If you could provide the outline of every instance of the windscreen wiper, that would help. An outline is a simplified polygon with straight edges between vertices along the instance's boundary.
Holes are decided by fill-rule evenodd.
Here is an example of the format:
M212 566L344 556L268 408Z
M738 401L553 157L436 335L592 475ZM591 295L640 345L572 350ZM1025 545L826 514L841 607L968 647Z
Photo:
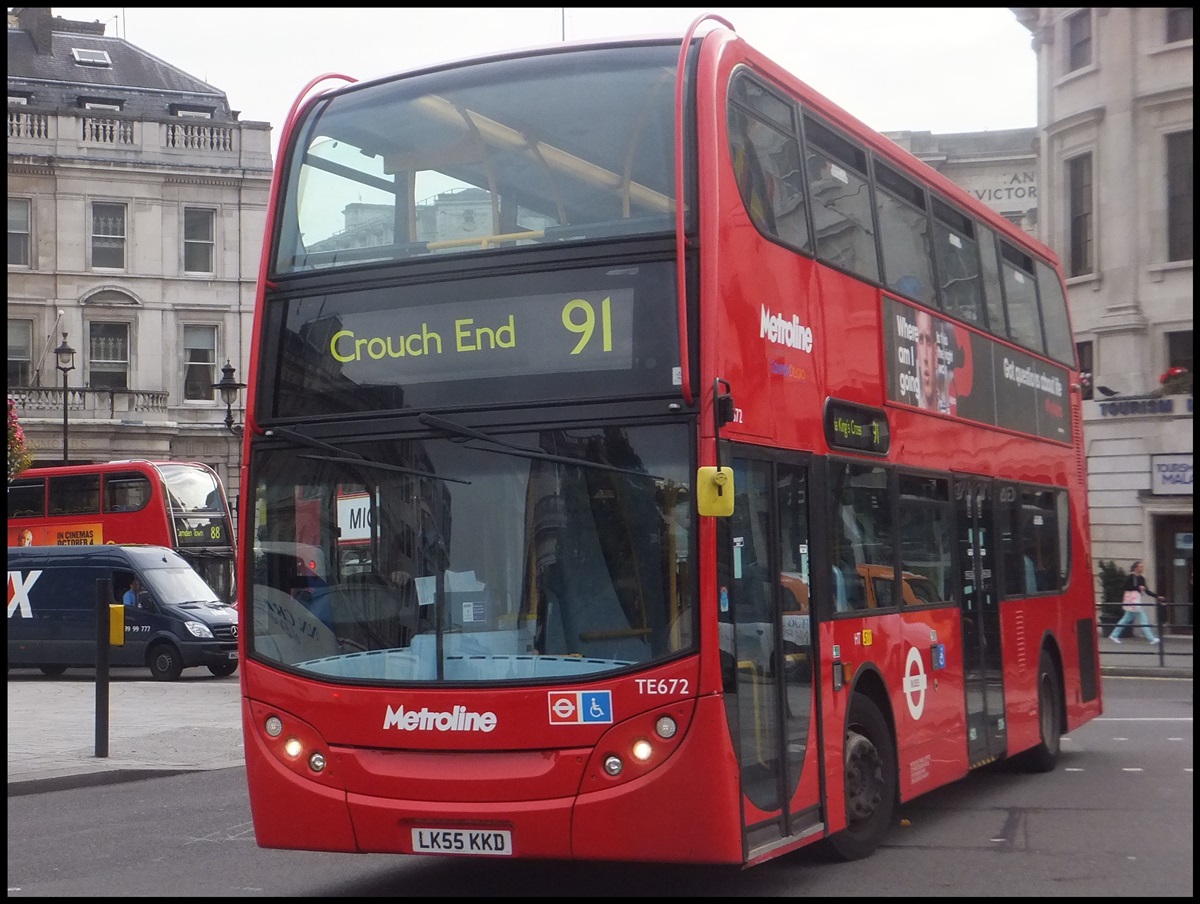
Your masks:
M402 466L368 459L358 453L318 440L285 428L273 428L265 432L271 436L276 435L302 445L325 452L334 453L325 455L299 455L298 457L311 460L329 462L356 466L362 468L386 471L470 485L470 481L449 477Z
M486 443L499 447L489 451L511 454L515 456L623 474L661 482L663 478L640 471L622 468L598 462L573 457L558 455L526 447L503 440L461 424L426 413L422 413L417 417L420 423L450 435ZM470 447L482 451L486 451L474 447Z
M276 427L265 431L266 436L278 436L321 451L351 458L355 460L365 460L360 454L351 451L313 438L289 429Z

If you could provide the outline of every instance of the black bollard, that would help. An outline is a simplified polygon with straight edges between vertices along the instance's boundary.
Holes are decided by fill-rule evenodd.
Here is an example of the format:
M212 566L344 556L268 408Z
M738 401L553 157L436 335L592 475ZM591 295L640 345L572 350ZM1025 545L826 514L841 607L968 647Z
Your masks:
M111 578L102 578L97 580L96 621L96 666L95 735L95 757L109 757L109 680L110 606L113 596Z

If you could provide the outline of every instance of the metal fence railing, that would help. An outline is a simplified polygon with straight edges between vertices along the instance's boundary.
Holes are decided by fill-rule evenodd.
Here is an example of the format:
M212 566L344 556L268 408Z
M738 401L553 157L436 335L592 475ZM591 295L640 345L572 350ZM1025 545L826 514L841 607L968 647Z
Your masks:
M1120 645L1111 640L1112 631L1125 613L1121 603L1105 602L1097 605L1097 620L1102 657L1106 662L1119 658L1121 663L1147 666L1192 668L1194 652L1193 604L1147 600L1145 608L1154 635L1161 640L1158 644L1150 644L1138 621L1125 625L1122 631Z

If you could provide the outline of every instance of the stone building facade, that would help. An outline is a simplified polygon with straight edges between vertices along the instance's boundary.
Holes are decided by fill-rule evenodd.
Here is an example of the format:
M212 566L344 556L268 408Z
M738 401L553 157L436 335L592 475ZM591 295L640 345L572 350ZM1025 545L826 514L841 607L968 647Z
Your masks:
M142 458L203 461L219 471L232 502L237 502L240 439L225 427L227 409L214 387L227 360L244 383L272 163L269 123L241 121L223 92L105 31L103 23L72 22L52 15L49 8L12 8L8 28L8 390L35 451L35 464L59 464L65 456L73 463ZM64 374L56 366L55 349L65 344L75 350L74 369ZM244 392L232 416L241 424Z
M1145 559L1148 584L1175 604L1167 614L1176 625L1192 626L1193 584L1193 391L1193 13L1191 8L1019 8L1012 11L1030 31L1038 63L1038 237L1055 249L1063 261L1081 367L1090 377L1083 389L1094 565L1104 558L1126 569L1135 559Z

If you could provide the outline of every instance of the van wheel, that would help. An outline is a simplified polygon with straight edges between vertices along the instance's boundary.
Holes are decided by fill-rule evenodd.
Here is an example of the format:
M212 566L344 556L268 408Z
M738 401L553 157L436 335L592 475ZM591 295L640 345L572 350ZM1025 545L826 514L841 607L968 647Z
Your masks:
M65 673L67 667L56 665L54 666L44 666L40 667L40 671L45 675L49 677L58 677Z
M891 826L898 790L898 779L894 743L886 721L879 709L867 696L857 694L852 697L847 723L844 760L847 827L824 841L825 853L838 860L845 861L861 859L872 854L885 837Z
M225 677L233 674L236 670L238 666L238 662L234 661L233 662L211 665L208 666L209 670L215 677Z
M177 680L181 675L183 666L181 658L175 647L168 643L160 643L152 647L149 653L149 668L154 678L158 680L171 681Z

